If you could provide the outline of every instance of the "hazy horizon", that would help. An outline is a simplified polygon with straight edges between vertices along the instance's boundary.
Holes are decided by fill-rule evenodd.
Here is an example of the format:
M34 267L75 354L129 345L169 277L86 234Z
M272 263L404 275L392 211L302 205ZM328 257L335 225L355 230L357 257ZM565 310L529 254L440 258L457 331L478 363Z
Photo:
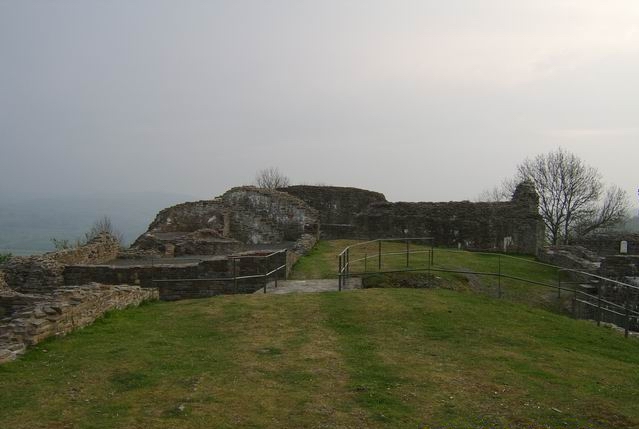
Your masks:
M637 206L639 143L639 83L639 3L635 1L439 1L406 0L400 3L377 0L345 2L258 1L28 1L0 2L0 146L0 192L39 195L158 191L211 199L234 186L250 183L259 169L275 166L297 183L360 187L384 193L390 201L439 201L472 199L512 175L518 162L562 146L599 170L606 182L626 189L632 208Z

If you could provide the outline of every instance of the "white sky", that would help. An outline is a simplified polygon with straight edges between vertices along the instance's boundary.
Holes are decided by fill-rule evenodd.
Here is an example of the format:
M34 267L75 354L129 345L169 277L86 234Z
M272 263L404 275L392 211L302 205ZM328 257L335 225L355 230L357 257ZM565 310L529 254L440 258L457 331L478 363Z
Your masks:
M639 0L430 1L422 0L159 1L155 0L90 1L0 0L0 191L51 193L164 190L204 197L214 196L233 186L250 182L258 169L276 165L297 183L355 186L384 192L390 200L469 200L513 173L516 165L525 158L562 146L600 170L606 182L622 186L636 205L639 182Z

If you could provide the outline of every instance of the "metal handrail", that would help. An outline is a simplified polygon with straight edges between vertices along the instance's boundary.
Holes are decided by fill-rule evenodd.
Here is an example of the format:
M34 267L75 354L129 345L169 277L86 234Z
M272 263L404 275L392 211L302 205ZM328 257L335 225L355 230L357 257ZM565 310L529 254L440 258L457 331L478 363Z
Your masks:
M577 302L597 308L597 323L600 324L602 312L626 317L625 335L628 336L629 327L631 319L639 321L639 311L630 308L630 294L639 294L639 287L595 274L574 269L560 267L555 265L510 255L492 252L469 252L465 250L449 249L438 249L438 251L456 253L469 253L489 256L498 258L498 272L484 272L465 269L454 269L438 268L434 266L434 248L431 236L424 238L396 238L372 240L351 245L346 247L338 255L338 289L340 290L351 275L368 275L390 273L427 271L432 272L442 272L480 275L497 277L499 281L498 288L499 297L501 297L501 279L505 278L550 288L557 290L557 300L561 298L561 291L573 293L573 314ZM558 275L557 283L552 284L503 273L501 267L501 257L555 269ZM569 273L581 275L597 280L603 284L596 284L597 290L596 296L579 289L577 285L585 282L562 282L561 273ZM601 287L609 282L614 287L625 288L625 305L613 302L601 297ZM371 256L367 255L350 260L350 250L356 247L377 242L380 243L377 253ZM406 254L406 267L399 269L382 269L382 257L387 256L397 256ZM410 268L409 263L409 255L419 253L430 253L427 266L423 268ZM406 241L406 252L398 251L382 253L381 249L381 241ZM414 241L419 240L431 242L431 249L411 251L408 240ZM358 272L351 272L352 264L364 261L364 271ZM377 270L369 271L367 261L372 258L377 260ZM579 296L596 298L597 302L595 303L579 298ZM626 312L620 313L608 307L618 308ZM565 288L566 284L575 285L573 288Z
M263 288L265 294L267 291L267 283L269 278L273 275L287 267L286 263L277 267L266 273L261 274L238 276L236 275L236 261L242 259L267 259L279 254L288 252L285 248L271 253L267 255L243 255L229 256L227 259L233 261L233 277L194 278L162 279L151 279L152 283L198 282L233 282L237 288L237 280L256 279L266 279ZM277 288L277 275L275 278L275 285Z

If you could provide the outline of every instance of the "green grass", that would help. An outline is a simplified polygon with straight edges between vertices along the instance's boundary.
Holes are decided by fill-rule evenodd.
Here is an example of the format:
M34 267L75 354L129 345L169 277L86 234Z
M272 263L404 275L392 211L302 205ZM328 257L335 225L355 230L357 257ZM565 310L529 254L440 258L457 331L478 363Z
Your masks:
M638 428L639 342L625 339L611 330L536 309L467 292L438 289L368 289L341 293L231 296L202 300L152 304L111 314L91 326L66 337L44 342L16 361L0 367L0 420L6 428L317 428Z
M513 256L494 253L481 253L434 247L433 264L429 263L430 246L409 243L410 254L407 262L405 242L384 242L382 244L382 252L381 271L387 271L409 269L422 271L412 274L401 273L365 276L365 285L377 287L395 287L399 284L433 284L459 290L471 290L494 296L500 295L504 298L548 309L566 308L569 298L566 293L558 303L556 289L524 282L504 277L500 281L496 276L445 272L445 270L466 271L485 273L500 273L506 276L526 279L551 286L557 286L558 273L555 268L542 264L538 264L532 256L518 255ZM293 272L292 279L333 278L337 276L338 266L338 255L345 247L356 244L350 249L351 273L375 272L380 268L378 243L353 240L330 240L318 242L314 250L299 260ZM427 282L429 267L433 269L432 274L437 277L435 282Z

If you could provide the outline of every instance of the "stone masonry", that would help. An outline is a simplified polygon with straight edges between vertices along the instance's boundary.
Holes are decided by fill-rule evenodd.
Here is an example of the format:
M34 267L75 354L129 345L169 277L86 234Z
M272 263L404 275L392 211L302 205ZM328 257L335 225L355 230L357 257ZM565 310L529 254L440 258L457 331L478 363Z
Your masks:
M3 267L5 281L8 287L19 292L30 293L44 293L63 285L65 280L63 275L66 264L96 264L117 258L119 248L119 242L109 234L100 234L86 244L76 248L47 253L43 255L37 255L11 258Z
M51 336L59 336L88 325L108 311L139 305L143 301L158 299L157 289L145 289L135 286L107 286L93 283L85 286L60 288L49 294L40 295L26 294L6 290L0 293L0 364L12 360L25 351L27 346L34 345Z
M303 201L287 193L274 190L267 190L249 186L233 188L214 200L185 203L162 210L151 224L148 230L135 241L132 248L144 251L152 250L166 256L205 255L225 255L244 250L252 246L288 242L294 243L308 235L318 235L319 217L317 212Z
M510 202L476 203L467 201L455 202L388 202L382 194L352 188L296 186L282 189L303 200L319 211L321 219L332 223L321 225L322 238L360 238L365 239L402 237L407 235L413 237L433 237L436 245L458 247L480 250L496 250L531 254L536 255L543 244L543 223L538 211L538 197L531 183L523 182L517 188Z

